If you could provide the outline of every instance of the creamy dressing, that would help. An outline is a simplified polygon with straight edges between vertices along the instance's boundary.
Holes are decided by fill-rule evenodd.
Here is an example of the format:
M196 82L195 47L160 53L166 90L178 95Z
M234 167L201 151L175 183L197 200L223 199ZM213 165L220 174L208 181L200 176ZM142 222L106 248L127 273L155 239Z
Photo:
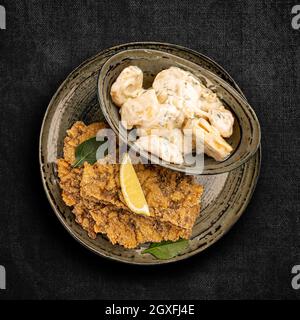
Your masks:
M183 163L183 156L177 145L172 143L167 139L156 135L148 135L140 137L136 142L136 145L140 148L149 152L155 155L168 162L179 164Z
M143 74L142 70L135 66L129 66L122 71L115 82L113 84L111 88L111 96L115 104L120 107L130 98L134 98L138 96L142 91L143 79Z
M182 155L188 151L183 145L183 128L202 130L204 137L204 151L218 161L224 160L232 150L231 146L222 138L232 136L234 118L230 111L225 108L219 98L213 91L206 87L191 73L176 67L171 67L158 73L153 82L152 87L146 90L142 88L143 74L137 66L129 66L123 70L111 88L111 95L114 102L121 107L121 119L123 124L127 129L138 128L141 136L136 143L143 149L155 154L164 160L175 163L183 163ZM161 129L153 134L152 129ZM196 130L194 136L196 137Z
M233 131L234 118L230 111L229 111L224 108L219 108L221 109L213 109L209 110L209 115L208 117L210 122L213 127L217 129L222 137L229 137L232 135Z

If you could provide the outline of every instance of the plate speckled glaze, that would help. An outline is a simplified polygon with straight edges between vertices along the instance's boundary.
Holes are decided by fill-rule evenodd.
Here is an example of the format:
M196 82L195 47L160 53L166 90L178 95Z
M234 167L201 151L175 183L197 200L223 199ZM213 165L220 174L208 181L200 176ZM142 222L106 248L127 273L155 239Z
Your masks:
M101 256L121 262L144 265L163 264L182 260L203 251L223 236L233 225L244 211L254 191L259 174L261 154L260 148L245 164L236 169L229 172L216 175L204 175L196 177L205 189L202 199L201 213L196 222L188 248L177 257L167 260L158 260L148 254L140 254L146 245L133 250L129 250L117 245L112 245L103 235L98 235L96 239L90 239L87 234L76 222L70 208L65 205L61 197L61 192L57 174L56 159L62 157L63 149L63 141L67 131L76 120L81 120L88 124L99 120L101 112L97 98L97 82L99 71L107 59L118 52L135 49L149 49L158 50L172 54L188 60L216 74L236 89L243 95L241 91L229 74L216 63L207 57L192 50L171 44L145 42L147 43L133 43L117 46L104 51L86 61L71 73L56 92L49 105L45 115L41 130L39 152L41 176L44 188L50 203L57 217L72 236L87 248Z

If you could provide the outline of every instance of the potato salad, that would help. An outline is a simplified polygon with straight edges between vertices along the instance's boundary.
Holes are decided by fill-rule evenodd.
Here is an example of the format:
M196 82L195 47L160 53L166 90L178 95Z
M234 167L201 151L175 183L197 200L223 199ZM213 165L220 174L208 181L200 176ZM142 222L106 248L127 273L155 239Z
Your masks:
M140 148L153 154L168 162L179 164L184 163L184 154L196 150L196 142L198 138L202 141L205 153L217 161L224 161L230 154L233 148L224 140L233 134L234 117L230 111L226 109L216 94L204 85L193 74L178 67L171 67L160 72L156 75L151 88L143 89L143 71L136 66L129 66L122 71L111 87L111 96L114 103L120 108L121 120L126 129L137 128L138 136L136 143ZM192 133L192 146L188 149L184 144L184 135L187 130Z

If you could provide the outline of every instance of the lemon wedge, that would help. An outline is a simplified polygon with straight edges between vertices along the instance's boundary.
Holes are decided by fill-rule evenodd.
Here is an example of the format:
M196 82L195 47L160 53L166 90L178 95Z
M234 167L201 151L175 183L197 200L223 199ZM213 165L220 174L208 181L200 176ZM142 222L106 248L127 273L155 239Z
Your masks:
M125 153L123 156L120 169L120 181L122 193L124 197L126 203L130 210L137 214L140 214L150 216L149 208L142 189L128 153Z

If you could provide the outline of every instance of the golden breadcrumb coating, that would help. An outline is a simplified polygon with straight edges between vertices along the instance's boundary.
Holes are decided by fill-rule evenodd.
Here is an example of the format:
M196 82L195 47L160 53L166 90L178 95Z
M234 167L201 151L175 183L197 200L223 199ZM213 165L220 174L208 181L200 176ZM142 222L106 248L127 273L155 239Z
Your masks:
M135 168L137 174L150 209L151 217L136 214L130 211L126 205L121 190L119 176L120 164L108 164L96 163L92 165L86 162L81 168L73 168L72 165L75 161L75 149L81 143L97 134L98 130L106 127L106 123L95 123L87 126L82 122L76 122L68 132L64 142L64 158L58 160L57 164L63 201L69 206L73 208L76 222L81 225L91 238L96 238L97 233L105 234L112 243L122 245L126 248L134 248L145 242L159 242L163 240L175 241L181 238L189 238L196 219L200 211L200 198L203 191L202 187L194 182L192 177L158 166L137 164Z
M135 165L135 169L145 195L150 210L150 214L158 220L169 222L177 226L188 229L192 228L199 213L200 207L200 198L203 191L203 187L193 182L193 177L164 168L156 166ZM120 165L116 164L97 164L91 165L85 162L81 183L81 196L87 198L128 210L122 195L119 178Z
M78 145L87 140L93 137L95 137L98 131L107 127L107 126L104 122L94 123L87 126L82 122L78 121L74 123L74 125L68 130L67 131L67 135L65 139L64 140L64 159L72 165L75 161L75 150Z

